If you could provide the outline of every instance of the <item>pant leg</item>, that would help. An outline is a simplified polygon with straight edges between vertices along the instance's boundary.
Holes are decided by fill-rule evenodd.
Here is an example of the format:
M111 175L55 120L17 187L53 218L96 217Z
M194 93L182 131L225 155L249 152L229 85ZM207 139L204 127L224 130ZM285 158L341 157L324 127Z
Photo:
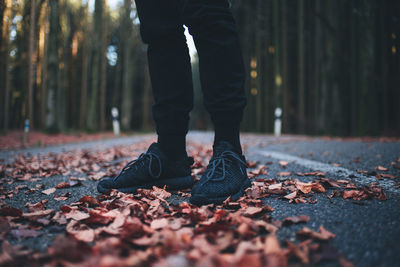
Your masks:
M154 103L152 109L158 135L166 136L171 135L186 135L188 128L189 113L193 107L193 91L191 65L189 53L184 32L183 24L181 16L182 6L181 0L136 0L136 5L138 14L140 21L140 30L142 39L144 43L148 44L148 61L154 99Z
M183 11L183 19L193 37L199 56L200 78L204 97L205 107L209 112L215 128L216 134L216 142L219 139L227 139L240 147L239 134L240 123L243 115L243 110L246 104L246 97L244 88L245 78L244 64L235 22L230 10L230 3L226 0L186 0L186 4Z

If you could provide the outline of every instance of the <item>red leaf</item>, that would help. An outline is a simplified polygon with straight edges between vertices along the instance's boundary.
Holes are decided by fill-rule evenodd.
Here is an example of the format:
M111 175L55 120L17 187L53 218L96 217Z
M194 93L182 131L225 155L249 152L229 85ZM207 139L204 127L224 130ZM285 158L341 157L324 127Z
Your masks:
M61 207L60 205L60 210L64 212L65 213L69 212L73 209L71 207L66 205L62 205Z
M59 183L56 187L57 189L68 188L70 187L70 184L65 182L63 182Z
M97 206L99 205L99 201L93 197L88 195L87 195L83 196L83 197L79 199L79 202L87 203L90 206Z

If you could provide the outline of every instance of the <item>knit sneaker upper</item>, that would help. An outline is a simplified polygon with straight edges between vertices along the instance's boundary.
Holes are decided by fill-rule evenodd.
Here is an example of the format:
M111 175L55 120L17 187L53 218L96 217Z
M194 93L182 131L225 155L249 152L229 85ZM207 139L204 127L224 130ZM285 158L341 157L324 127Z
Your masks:
M222 141L217 144L214 148L214 153L206 169L199 182L194 187L192 191L192 195L200 194L211 198L228 196L239 191L243 185L244 181L248 178L246 170L247 166L245 157L237 152L230 143Z
M120 173L112 181L112 187L117 188L130 187L157 180L178 177L187 176L191 174L190 166L193 164L193 158L185 156L184 158L175 161L169 160L165 154L161 151L159 146L157 143L153 143L146 152L141 154L138 158L127 163Z

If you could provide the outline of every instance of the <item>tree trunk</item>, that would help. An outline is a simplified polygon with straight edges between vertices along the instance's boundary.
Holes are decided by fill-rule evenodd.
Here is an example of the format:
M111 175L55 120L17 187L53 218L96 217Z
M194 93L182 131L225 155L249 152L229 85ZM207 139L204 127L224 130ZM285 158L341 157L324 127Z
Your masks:
M132 116L132 73L134 73L132 64L131 60L132 28L132 23L130 19L131 6L132 2L131 0L125 0L124 3L125 8L125 12L123 20L123 26L126 31L124 35L126 38L123 44L123 53L124 55L122 72L123 71L122 97L121 118L121 124L124 129L130 129Z
M83 29L82 52L82 65L81 88L80 103L79 128L82 132L85 127L87 115L87 98L88 76L89 53L88 42L88 33L86 29L88 26L87 20L88 19L84 19L82 25L83 25ZM87 17L88 13L88 2L83 8L84 9L83 14L85 18Z
M298 11L298 115L299 125L298 129L300 133L304 133L305 129L305 75L304 46L304 0L299 0L298 3L299 4Z
M265 5L263 9L266 18L264 22L263 27L265 29L264 46L264 53L263 68L264 72L262 73L263 77L263 100L264 106L263 110L264 124L264 131L272 131L273 127L273 115L272 111L275 105L274 92L275 92L274 79L275 75L274 70L275 68L274 63L273 44L274 40L273 21L273 6L275 3L271 1L263 1Z
M5 10L7 6L7 0L3 0L5 1L0 1L0 51L1 51L3 40L3 26L4 16Z
M107 19L105 15L103 15L103 18L102 23L103 21L101 44L101 56L100 83L100 92L99 107L100 130L103 131L105 130L106 122L105 120L106 116L106 102L105 98L106 98L107 68L106 52L107 46Z
M255 86L256 92L256 114L255 112L256 120L256 130L260 132L262 131L262 127L263 115L262 111L263 107L262 88L262 81L264 77L263 75L262 66L261 61L262 63L262 41L264 29L262 24L263 20L263 15L264 13L262 7L264 0L257 0L256 11L256 29L255 34L256 32L255 41L255 66L253 66L257 71L256 84L255 82L256 88Z
M46 82L48 78L47 72L48 68L48 56L49 34L49 6L46 2L45 14L44 25L43 24L44 37L43 52L41 78L41 84L40 89L41 91L40 96L41 94L40 109L40 117L41 125L42 129L46 127L46 100L47 82Z
M49 0L50 8L50 23L49 36L48 59L48 72L48 82L47 89L48 87L47 98L46 125L49 130L55 131L59 130L56 117L57 111L56 95L58 91L59 84L58 77L58 64L59 60L58 51L58 45L59 23L59 0Z
M31 0L30 26L29 39L29 60L28 83L28 116L30 123L30 127L34 129L34 123L33 119L34 117L33 113L34 111L33 104L34 96L33 98L34 82L34 77L35 63L33 58L35 43L35 35L36 29L35 31L36 21L36 0Z
M119 107L120 105L121 100L120 96L121 88L121 80L122 66L121 61L122 63L121 56L122 56L121 51L121 47L122 46L118 45L118 53L117 51L118 56L115 69L114 80L113 88L112 103L112 107Z
M321 129L319 129L318 120L321 115L319 111L320 109L320 96L321 98L320 90L321 68L321 45L323 41L321 37L321 26L320 19L316 16L314 20L315 26L315 32L314 45L315 49L314 62L314 72L313 70L314 75L313 84L315 95L313 107L314 119L313 123L315 127L315 134L319 134ZM320 15L321 9L321 1L316 1L315 11Z
M282 87L283 101L282 112L283 110L282 117L282 130L288 132L289 128L288 122L289 120L289 99L290 97L288 89L288 81L289 83L288 74L288 59L287 36L287 0L281 0L282 10L281 24L282 30Z
M99 110L98 105L99 94L101 75L101 65L102 51L101 47L102 43L103 17L104 4L104 0L96 0L95 3L94 19L93 32L94 39L92 43L92 54L91 77L91 89L90 93L88 114L87 121L87 129L90 131L97 131L99 123L98 122L99 116L98 112Z
M276 107L281 107L282 103L282 95L281 88L282 84L281 67L281 42L280 38L281 33L280 16L280 1L274 0L273 5L273 13L274 45L274 59L273 57L274 65L274 75L275 81L274 100L273 109L278 108ZM274 112L270 115L273 116Z
M11 72L9 68L9 61L10 57L9 57L11 50L10 32L12 24L12 22L14 19L16 13L13 7L11 2L11 11L7 11L10 15L10 19L6 22L4 38L4 64L3 62L4 70L4 84L5 92L4 97L3 124L3 128L4 132L8 132L9 120L9 107L10 99L11 77Z
M4 14L7 7L7 0L0 2L0 95L5 95L5 85L4 81L5 73L4 62L4 58L6 55L5 51L5 47L3 39L3 28ZM3 122L4 117L3 110L1 110L0 113L0 122ZM4 100L3 97L0 101L0 105L4 107Z

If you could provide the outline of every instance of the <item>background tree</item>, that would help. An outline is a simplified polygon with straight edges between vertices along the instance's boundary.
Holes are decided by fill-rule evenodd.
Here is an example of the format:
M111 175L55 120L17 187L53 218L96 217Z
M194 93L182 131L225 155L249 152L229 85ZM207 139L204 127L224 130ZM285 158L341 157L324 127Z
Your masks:
M400 131L400 110L397 103L400 98L398 87L400 80L400 2L395 0L382 1L378 0L355 1L341 0L232 0L232 8L242 45L246 74L245 88L248 99L242 126L244 131L273 132L275 107L283 107L283 132L288 133L343 135L398 135ZM106 0L83 1L71 0L2 0L0 5L0 121L3 131L10 129L22 129L25 119L29 117L37 130L66 131L102 131L111 129L110 109L116 106L120 111L123 130L152 130L154 126L151 117L152 96L146 56L146 46L140 41L139 22L133 0L110 1ZM192 62L195 87L195 107L191 115L193 129L212 129L209 117L202 104L201 89L198 80L198 60Z

